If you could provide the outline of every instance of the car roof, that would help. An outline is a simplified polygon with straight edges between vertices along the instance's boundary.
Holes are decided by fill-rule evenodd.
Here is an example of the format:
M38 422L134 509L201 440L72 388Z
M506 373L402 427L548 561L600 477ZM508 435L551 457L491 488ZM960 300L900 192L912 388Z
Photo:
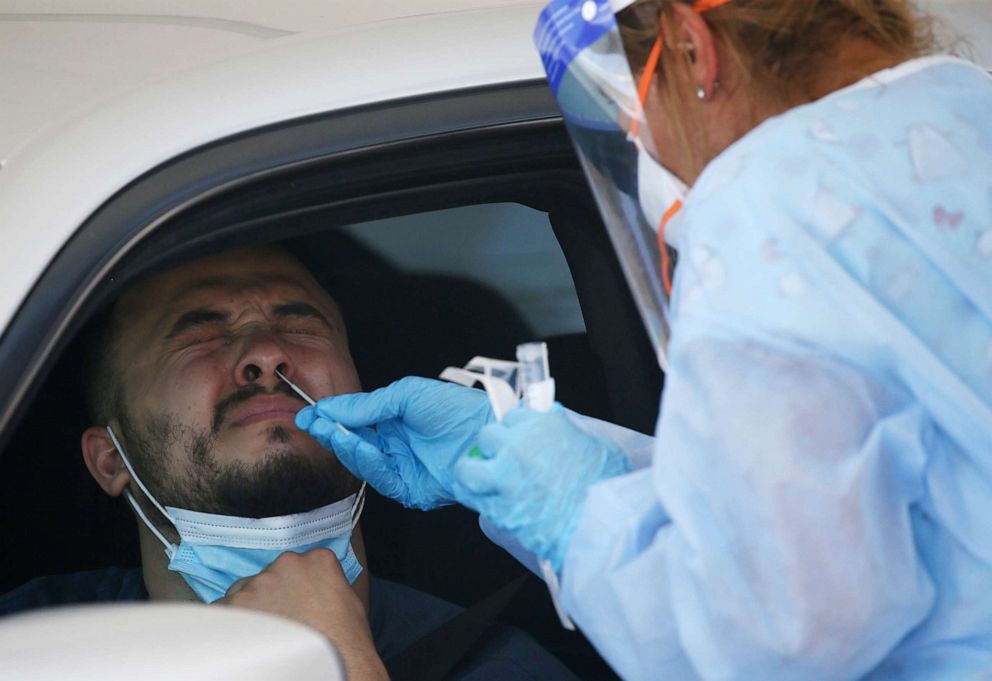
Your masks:
M5 328L24 296L55 253L86 218L117 191L143 173L184 152L222 138L275 123L354 106L457 89L542 78L544 74L530 36L543 2L532 0L380 0L376 2L321 0L274 3L264 0L148 0L137 6L125 0L4 0L0 9L0 100L5 104L0 126L0 217L6 239L0 254L0 330Z
M432 0L368 2L333 0L314 0L279 3L261 0L232 3L226 0L148 0L135 7L135 3L117 0L4 0L0 9L0 30L4 69L0 79L0 95L7 104L0 130L0 158L8 159L17 149L59 122L80 115L135 90L191 69L335 32L377 33L381 25L404 19L468 13L529 4L535 19L539 5L532 0ZM430 22L420 22L419 34L431 33Z

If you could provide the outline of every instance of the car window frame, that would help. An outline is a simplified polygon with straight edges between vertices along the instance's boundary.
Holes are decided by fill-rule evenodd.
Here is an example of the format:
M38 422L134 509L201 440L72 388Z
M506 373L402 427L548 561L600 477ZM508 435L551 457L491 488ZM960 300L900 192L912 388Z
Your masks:
M543 81L532 80L403 99L296 119L235 135L189 151L149 171L112 196L74 231L25 297L0 339L0 417L0 448L5 443L11 429L60 349L99 303L92 295L138 244L175 217L221 193L274 172L433 137L503 125L519 125L557 119L558 113Z
M140 177L116 194L79 227L56 256L25 299L0 340L0 413L0 451L61 351L90 315L150 264L140 247L155 240L157 253L183 254L227 237L224 229L207 228L203 236L175 227L199 210L217 211L216 204L271 178L331 166L415 153L418 148L457 149L457 144L511 135L529 135L529 152L543 181L568 183L578 193L588 194L556 106L543 81L524 81L405 99L299 119L243 133L188 152ZM429 209L421 192L413 191L404 205L403 188L392 188L390 205L378 215L368 213L374 192L358 197L337 197L338 219L349 222ZM480 159L479 191L485 194L486 173L498 173L501 162L519 176L521 170L500 155L498 142ZM511 199L540 208L541 194L536 190L528 197ZM574 275L569 245L557 228L556 233ZM506 200L495 187L490 201ZM589 201L583 210L595 216L595 206ZM585 316L582 287L575 281ZM615 282L624 283L617 262ZM478 194L467 204L487 200ZM246 230L243 220L230 228ZM598 248L612 250L605 239ZM419 180L411 170L414 189ZM159 267L170 264L163 255ZM637 376L629 368L621 373Z

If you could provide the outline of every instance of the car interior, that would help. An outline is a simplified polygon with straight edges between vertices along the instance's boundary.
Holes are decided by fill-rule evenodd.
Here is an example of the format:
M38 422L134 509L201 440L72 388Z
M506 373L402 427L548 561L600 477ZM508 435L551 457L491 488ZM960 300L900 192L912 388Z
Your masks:
M139 202L126 210L143 227L138 237L110 239L84 251L92 260L70 263L82 273L102 262L103 273L75 297L72 316L65 312L51 350L3 432L0 522L7 549L0 553L0 594L36 576L140 563L135 522L123 499L108 499L88 475L80 456L79 436L89 424L81 396L81 351L78 339L87 322L126 286L142 276L203 255L257 243L280 243L299 256L337 300L346 320L352 354L366 391L408 375L435 377L447 366L461 366L476 355L512 360L518 342L546 341L559 401L573 410L647 433L653 430L663 379L598 212L560 121L535 130L491 129L465 140L439 139L400 149L375 150L356 155L327 155L318 162L278 165L277 171L243 175L220 191L199 191L183 210L164 211L153 229ZM482 535L476 514L455 506L426 513L408 510L371 492L362 519L371 572L469 607L526 570ZM615 678L580 634L562 630L543 583L532 574L499 619L527 630L584 679ZM36 292L15 321L22 325L31 319L32 303L42 310L57 295L52 287L47 298ZM110 205L103 212L120 225L124 208Z

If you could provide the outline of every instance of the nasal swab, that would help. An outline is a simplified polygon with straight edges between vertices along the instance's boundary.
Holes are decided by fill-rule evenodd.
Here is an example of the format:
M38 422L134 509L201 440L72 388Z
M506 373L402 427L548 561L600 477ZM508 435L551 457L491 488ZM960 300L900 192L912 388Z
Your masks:
M311 406L316 406L316 401L312 398L303 390L279 371L277 368L274 373L283 381L298 395ZM339 423L335 423L336 427L343 433L350 434L349 430Z
M303 390L284 375L277 369L273 372L282 380L299 396L311 406L315 406L316 402Z

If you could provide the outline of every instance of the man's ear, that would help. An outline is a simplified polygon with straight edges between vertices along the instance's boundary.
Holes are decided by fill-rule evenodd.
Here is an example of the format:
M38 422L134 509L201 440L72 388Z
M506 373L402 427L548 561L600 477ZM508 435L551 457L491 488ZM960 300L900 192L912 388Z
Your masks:
M117 497L122 494L130 481L130 477L124 464L105 427L101 426L92 426L84 431L81 438L81 444L83 459L89 471L95 480L108 495Z
M706 21L688 3L672 3L671 8L670 21L666 22L663 16L661 28L667 44L682 52L689 63L689 69L697 89L701 89L707 100L713 95L716 83L719 76L719 61L716 40Z

